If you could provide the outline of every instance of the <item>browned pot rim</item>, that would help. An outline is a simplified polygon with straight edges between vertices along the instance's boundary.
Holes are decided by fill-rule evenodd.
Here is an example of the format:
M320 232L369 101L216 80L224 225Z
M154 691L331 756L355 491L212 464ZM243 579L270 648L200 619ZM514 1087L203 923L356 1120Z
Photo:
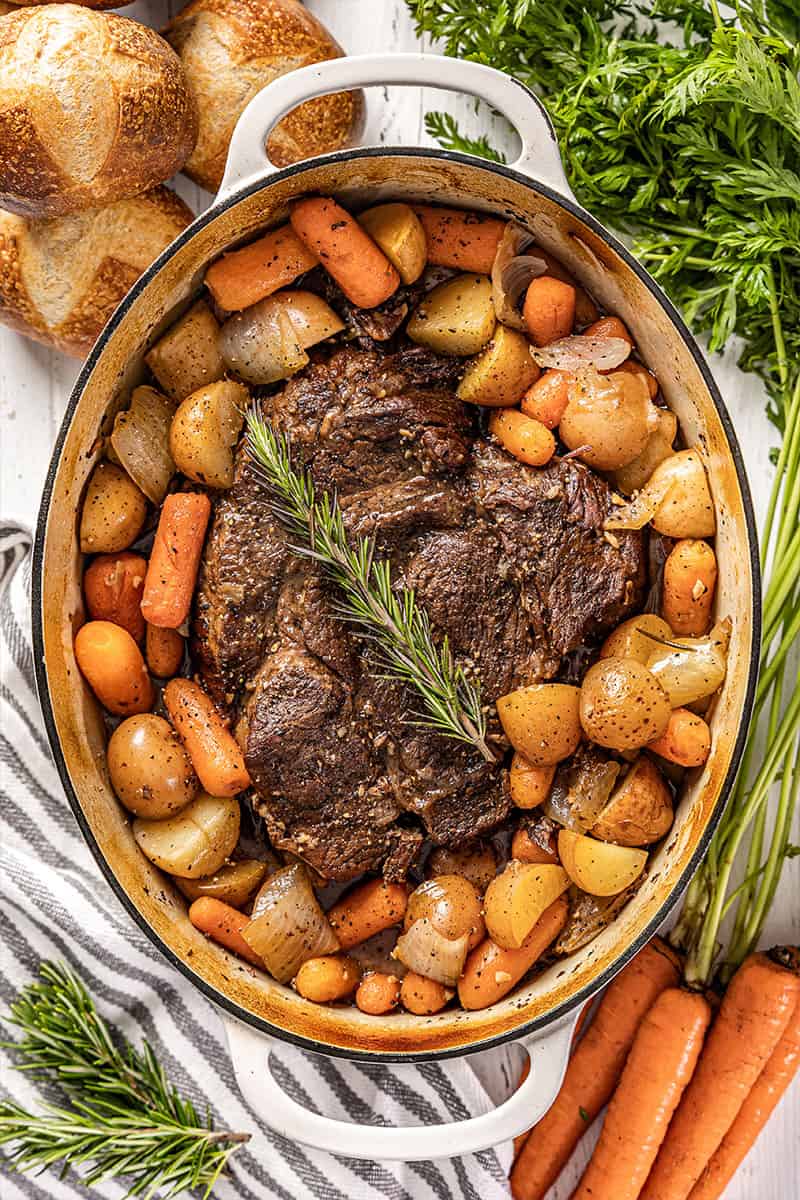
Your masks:
M72 391L54 447L39 510L32 558L32 628L35 678L47 736L62 785L82 833L108 883L134 921L163 956L214 1004L261 1032L309 1050L357 1061L418 1062L460 1057L529 1036L564 1019L604 987L654 935L677 903L700 863L722 815L738 771L750 723L758 677L762 611L761 582L756 521L744 461L732 421L702 351L674 304L624 245L578 203L514 168L453 151L414 147L374 147L341 151L312 160L316 163L346 163L383 156L424 158L482 168L488 173L505 177L543 196L584 223L616 253L645 286L678 331L707 387L723 428L742 497L752 584L752 617L750 655L745 695L729 767L719 789L714 809L680 877L638 936L593 980L556 1007L509 1030L462 1047L399 1053L338 1046L299 1035L269 1022L217 991L170 948L148 923L126 893L94 837L72 783L58 736L47 672L43 624L43 569L46 531L56 476L66 436L87 382L112 333L122 324L132 304L168 261L200 231L241 200L308 169L309 161L300 162L251 182L216 201L175 239L140 277L113 314L83 366Z

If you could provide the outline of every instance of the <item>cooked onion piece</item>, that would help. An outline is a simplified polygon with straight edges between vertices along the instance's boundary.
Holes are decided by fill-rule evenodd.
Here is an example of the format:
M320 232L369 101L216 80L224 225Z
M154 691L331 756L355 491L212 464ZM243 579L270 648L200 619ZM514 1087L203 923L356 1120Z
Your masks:
M468 364L466 371L457 389L457 396L465 402L494 407L512 406L518 403L525 392L538 379L539 371L530 354L530 345L523 335L502 325L498 325L491 340L482 352Z
M194 481L216 488L229 488L234 482L234 450L244 419L244 414L249 398L248 389L236 382L227 380L213 383L199 389L184 399L173 418L169 435L169 443L172 456L179 470Z
M673 445L677 432L677 417L671 410L658 408L657 413L657 423L650 435L642 452L626 465L613 473L614 484L621 493L629 495L645 486L656 468L674 453Z
M220 352L227 366L248 382L266 384L289 378L308 363L308 357L301 343L299 335L284 305L273 295L251 307L230 317L221 328L218 343Z
M282 304L291 321L301 347L306 349L342 331L345 327L344 322L325 300L315 293L300 289L296 290L288 289L274 294L271 299Z
M574 758L558 769L553 786L542 810L546 817L564 827L580 832L588 832L607 803L621 769L617 762L603 757L601 752L592 746L585 749L579 749Z
M688 450L674 453L657 467L641 492L637 493L628 504L617 507L604 524L606 529L640 529L650 520L658 532L674 538L701 538L713 536L716 526L713 504L704 467L697 451Z
M570 878L561 866L542 864L527 864L512 860L501 874L496 877L489 886L485 899L485 915L488 934L497 944L506 949L516 949L520 947L545 909L569 888Z
M595 368L585 368L576 374L569 386L569 399L559 425L559 432L563 443L581 459L598 470L614 470L628 463L643 451L657 418L646 384L641 377L623 372L600 375Z
M505 733L514 748L534 765L547 766L560 761L574 752L581 738L581 730L578 712L579 707L580 689L571 685L553 683L532 685L517 690L499 698L496 703L497 712Z
M491 285L487 276L473 274L461 274L435 287L429 292L413 314L407 326L408 335L413 341L426 346L439 353L466 356L477 354L486 344L494 333L496 322L491 293Z
M414 921L407 931L398 938L393 955L410 970L450 987L455 986L462 971L468 950L469 934L465 933L456 938L447 938L436 929L430 919L425 917Z
M176 468L168 448L170 426L175 410L174 404L153 388L142 386L133 391L129 408L117 414L110 439L114 454L141 491L155 504L161 504Z
M541 367L573 372L590 367L600 372L611 371L625 362L630 353L630 344L620 337L588 336L584 334L564 337L543 347L534 347L531 352L536 363Z
M475 887L465 878L455 875L443 875L425 881L410 895L404 921L404 927L407 932L418 919L428 919L436 930L448 939L456 939L466 933L470 949L480 941L484 934L484 924L479 896Z
M605 658L594 664L583 679L580 695L580 722L586 736L595 743L619 751L638 749L662 734L668 724L671 708L668 693L652 672L635 659Z
M497 320L515 330L522 331L526 329L519 302L533 279L547 272L547 265L544 259L537 254L530 255L525 252L535 244L533 236L515 222L509 222L506 226L498 247L491 273L492 289L492 298Z
M553 948L557 955L569 955L590 941L611 923L633 894L629 889L610 897L598 897L573 887L570 896L570 908L568 920Z
M647 851L599 841L584 835L568 830L561 830L558 839L559 856L566 872L577 886L592 895L603 896L615 895L627 888L639 877L647 861Z
M243 860L223 865L219 870L205 877L191 880L177 877L176 883L180 891L191 901L203 896L210 896L238 909L242 908L263 880L268 868L268 863L256 860Z
M253 908L253 918L241 933L248 945L261 957L270 973L280 982L285 983L294 977L303 963L312 958L337 952L340 948L338 940L315 895L306 867L300 862L276 871L259 890Z
M665 780L658 768L649 758L641 757L633 766L609 800L591 831L594 837L623 846L646 846L658 840L670 829L673 818L672 796Z
M600 654L601 658L613 657L627 659L635 659L646 666L654 650L654 639L667 640L672 639L673 633L667 622L654 613L642 613L625 621L607 637L601 648Z
M164 871L185 878L194 879L206 876L218 870L233 851L239 838L240 818L239 802L234 798L218 798L201 792L191 803L174 816L158 820L138 819L133 822L133 833L139 847L148 858Z
M717 623L705 638L670 638L667 646L654 641L652 652L647 664L649 670L656 678L669 697L670 704L674 708L688 705L713 694L725 680L728 645L730 638L730 623L727 619Z

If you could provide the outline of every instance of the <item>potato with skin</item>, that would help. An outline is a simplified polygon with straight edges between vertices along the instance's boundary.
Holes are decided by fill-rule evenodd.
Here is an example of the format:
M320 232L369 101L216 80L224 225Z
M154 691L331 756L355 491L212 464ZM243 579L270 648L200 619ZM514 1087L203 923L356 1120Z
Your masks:
M512 801L516 807L523 809L535 808L546 800L551 788L556 768L555 763L548 766L537 766L527 761L522 753L514 752L509 773L509 784Z
M581 726L579 718L580 689L568 684L548 683L524 687L499 698L496 703L497 712L505 733L514 748L535 766L551 766L572 754L581 740Z
M154 714L142 714L129 717L117 726L108 743L106 761L113 788L121 803L137 816L152 819L167 818L184 809L197 796L198 782L189 758L172 726L163 718Z
M465 402L491 407L504 407L516 405L525 393L539 378L540 370L532 358L528 341L522 334L499 323L490 341L477 357L469 363L456 391L459 398Z
M640 757L612 794L591 830L591 836L623 846L645 846L657 841L668 832L673 820L672 797L667 783L655 764L648 757Z
M559 425L560 438L569 449L575 451L580 459L597 470L614 471L624 466L643 452L655 424L656 414L645 382L635 374L615 372L605 375L588 369L575 375L568 388L568 401Z
M492 337L496 324L491 282L486 275L464 274L452 278L432 289L416 309L407 326L407 333L413 341L440 353L467 357L478 353Z
M567 873L576 885L584 891L597 896L615 895L630 886L639 877L647 861L647 851L600 841L593 838L570 830L561 829L558 839L559 856Z
M398 272L403 283L407 285L416 281L425 269L427 258L426 236L421 222L410 206L404 203L396 202L375 206L358 215L357 220L380 248Z
M210 384L194 392L185 398L173 417L169 434L170 451L178 469L194 481L211 487L223 489L231 487L234 476L234 451L244 419L245 410L249 400L249 392L242 384L226 380Z
M713 536L716 530L716 519L706 473L701 457L695 449L673 453L658 466L648 481L647 488L664 493L652 518L653 528L666 536L677 538L704 538Z
M595 663L586 674L580 688L580 723L588 740L617 751L639 749L663 733L667 725L671 709L669 697L653 674L641 663L634 659L606 658Z
M673 636L673 632L667 622L654 613L642 613L623 622L606 639L601 648L600 658L612 657L636 660L646 665L659 641L670 640Z
M561 866L549 864L527 864L512 860L490 885L485 896L485 916L487 933L503 949L519 949L544 911L569 888L570 878Z
M404 929L406 933L416 921L427 919L435 930L445 938L454 941L469 934L468 950L479 943L484 935L485 929L480 900L476 889L468 880L457 875L444 875L427 880L417 887L410 897L404 920Z
M268 864L258 860L242 860L224 865L212 874L195 880L176 877L175 882L182 894L192 901L204 896L214 898L237 909L243 907L263 881L268 869Z
M191 803L176 815L156 820L137 818L133 824L134 837L141 850L155 865L170 874L190 879L205 877L217 871L231 854L238 840L240 824L240 808L236 798L213 797L201 791Z
M81 511L79 540L82 553L115 553L127 549L139 535L146 519L147 505L144 495L120 466L102 460L95 467L89 480Z
M613 472L613 482L615 487L625 495L630 495L644 486L656 468L664 461L673 454L673 443L677 434L677 417L671 410L658 408L655 426L649 435L642 451L627 464Z
M176 322L166 332L147 353L145 361L164 393L177 402L200 388L222 379L225 373L225 365L217 346L217 341L220 325L206 303L200 299Z

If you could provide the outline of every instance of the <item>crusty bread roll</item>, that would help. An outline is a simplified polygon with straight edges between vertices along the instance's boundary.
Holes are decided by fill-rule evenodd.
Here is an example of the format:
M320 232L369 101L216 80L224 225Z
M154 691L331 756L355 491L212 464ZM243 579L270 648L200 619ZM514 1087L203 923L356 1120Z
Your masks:
M79 6L98 10L123 7L126 0L73 0ZM41 6L51 4L56 0L14 0L10 3L5 3L4 0L0 0L0 15L16 8L34 6Z
M0 322L75 357L85 357L109 316L139 275L192 219L192 213L182 200L167 187L158 187L145 194L70 216L35 221L0 210Z
M196 111L179 61L170 47L153 30L121 16L99 13L70 3L18 9L0 24L0 207L26 216L41 217L62 215L138 194L162 182L180 168L193 147L197 128Z
M308 64L341 56L344 51L325 29L297 0L193 0L170 24L164 34L182 60L199 113L198 141L183 170L197 183L212 191L221 184L230 138L239 115L254 95L276 77ZM362 92L352 92L314 99L299 107L278 125L267 143L271 160L279 166L351 144L361 133L364 109Z

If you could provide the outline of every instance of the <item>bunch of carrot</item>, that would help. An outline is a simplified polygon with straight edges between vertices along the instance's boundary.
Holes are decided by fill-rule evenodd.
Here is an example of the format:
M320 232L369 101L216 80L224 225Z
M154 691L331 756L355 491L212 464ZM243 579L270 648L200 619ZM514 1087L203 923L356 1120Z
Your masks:
M541 1200L602 1108L609 1104L596 1147L571 1200L715 1200L720 1196L800 1066L800 954L791 948L751 954L736 971L717 1008L714 997L680 984L681 960L657 937L626 966L606 991L592 1021L573 1053L559 1094L551 1109L518 1145L510 1183L514 1200Z

